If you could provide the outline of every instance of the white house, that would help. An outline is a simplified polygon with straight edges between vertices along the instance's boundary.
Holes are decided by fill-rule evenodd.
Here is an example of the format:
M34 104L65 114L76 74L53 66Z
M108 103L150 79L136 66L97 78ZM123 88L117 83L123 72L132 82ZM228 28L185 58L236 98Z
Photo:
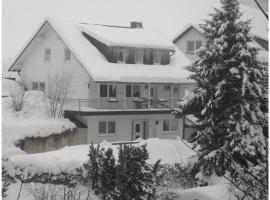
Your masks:
M186 137L184 131L183 118L177 119L172 113L172 108L177 108L177 103L184 95L186 90L192 90L194 86L193 82L187 79L189 72L183 68L191 62L180 52L170 40L142 27L142 22L132 22L130 27L80 23L76 24L52 19L46 19L34 34L16 58L10 67L10 71L18 71L28 90L42 90L47 92L48 76L54 74L72 73L72 80L69 86L69 91L65 106L65 114L82 126L87 132L87 142L116 141L134 140L139 137L146 139L152 137L167 138Z

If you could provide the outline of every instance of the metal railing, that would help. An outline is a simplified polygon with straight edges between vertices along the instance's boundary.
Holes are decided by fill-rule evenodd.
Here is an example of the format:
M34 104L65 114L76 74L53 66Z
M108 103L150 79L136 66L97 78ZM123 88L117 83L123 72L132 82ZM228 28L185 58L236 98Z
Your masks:
M176 99L148 99L144 97L128 97L124 98L108 98L86 99L73 99L69 98L65 99L65 103L64 106L66 110L73 109L71 110L81 111L100 110L114 110L147 109L164 109L177 108L177 103L182 100Z

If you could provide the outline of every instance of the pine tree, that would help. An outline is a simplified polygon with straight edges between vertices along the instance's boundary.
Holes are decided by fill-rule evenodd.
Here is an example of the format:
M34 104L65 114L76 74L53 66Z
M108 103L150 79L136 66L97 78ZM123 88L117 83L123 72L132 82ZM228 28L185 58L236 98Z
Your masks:
M204 175L210 175L214 172L221 177L228 169L231 173L231 177L235 183L241 183L244 174L249 177L258 188L255 192L257 194L268 193L267 178L267 148L268 139L263 133L263 128L267 127L267 99L265 96L265 89L261 86L266 72L265 68L256 58L257 54L257 50L250 45L253 39L250 33L250 21L242 21L238 0L221 0L221 8L214 11L201 27L203 29L207 44L198 51L199 60L187 69L193 72L192 79L196 81L197 87L195 91L186 100L181 103L182 114L191 113L198 117L202 124L201 129L193 139L198 146L200 151L197 167L203 171ZM255 194L248 194L249 198L253 198ZM259 199L267 198L262 195Z
M101 173L100 177L101 187L101 192L104 200L105 199L112 199L112 196L115 189L116 176L116 172L115 159L113 154L113 150L110 148L108 148L103 154L102 158L101 159Z
M8 186L10 185L9 180L8 182L9 177L8 173L5 167L3 165L2 168L2 196L4 200L7 196L7 194L6 194L8 190Z

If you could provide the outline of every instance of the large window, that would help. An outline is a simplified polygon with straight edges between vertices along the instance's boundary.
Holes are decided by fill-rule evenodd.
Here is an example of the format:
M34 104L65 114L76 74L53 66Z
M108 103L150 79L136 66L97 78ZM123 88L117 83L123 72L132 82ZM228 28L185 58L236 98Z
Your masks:
M51 59L51 49L47 48L46 48L44 52L44 60L45 62L49 62Z
M45 91L46 86L45 82L32 82L32 90L36 90Z
M101 84L100 87L100 97L116 97L116 85L111 84L109 85L105 84Z
M178 120L176 119L173 119L169 120L163 120L163 130L164 132L177 131L178 127Z
M104 134L116 134L116 121L99 121L99 134L103 135Z
M126 97L140 97L140 85L126 85Z
M188 42L187 40L187 49L186 53L189 54L194 54L194 51L198 49L202 46L202 41L198 40L197 41L193 40L189 40Z
M71 60L71 51L67 48L65 48L64 53L64 61L66 61L66 62Z

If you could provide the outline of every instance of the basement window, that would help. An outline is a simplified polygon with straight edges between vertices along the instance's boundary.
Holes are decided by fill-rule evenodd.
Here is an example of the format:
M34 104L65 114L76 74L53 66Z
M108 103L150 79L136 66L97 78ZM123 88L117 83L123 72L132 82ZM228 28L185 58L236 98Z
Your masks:
M32 82L32 90L36 90L45 91L46 86L45 82L39 82L35 81L37 82Z

